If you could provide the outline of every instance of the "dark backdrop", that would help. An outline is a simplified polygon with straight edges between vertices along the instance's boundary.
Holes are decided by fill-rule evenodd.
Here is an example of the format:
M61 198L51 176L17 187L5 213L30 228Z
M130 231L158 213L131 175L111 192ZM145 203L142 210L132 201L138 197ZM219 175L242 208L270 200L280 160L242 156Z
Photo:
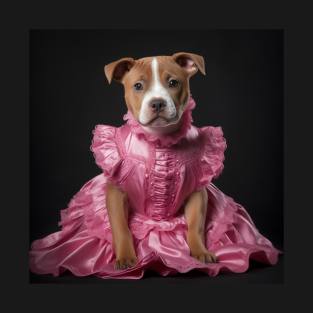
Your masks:
M30 198L30 241L58 230L59 210L65 208L72 197L86 181L100 173L89 150L94 126L99 123L118 126L123 122L122 117L126 110L123 97L123 87L117 84L107 85L103 71L104 65L119 58L127 56L138 58L151 55L172 54L179 51L194 52L205 57L207 76L199 74L192 78L191 91L197 103L193 115L196 126L221 125L228 144L224 172L214 183L247 209L260 231L268 237L280 249L283 245L283 61L283 32L279 30L164 31L34 30L30 33L30 176L31 191Z

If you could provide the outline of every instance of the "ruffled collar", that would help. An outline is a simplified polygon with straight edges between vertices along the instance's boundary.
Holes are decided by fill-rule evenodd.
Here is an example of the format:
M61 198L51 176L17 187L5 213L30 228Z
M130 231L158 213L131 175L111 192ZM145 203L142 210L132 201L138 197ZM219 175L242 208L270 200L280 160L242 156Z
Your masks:
M162 135L150 133L145 130L142 126L133 116L130 110L123 116L123 120L127 121L127 124L131 126L132 133L136 134L138 138L142 139L155 144L155 145L164 147L168 147L177 143L183 138L185 137L193 122L192 115L192 110L195 108L196 104L193 98L190 95L187 105L181 118L181 127L176 131L172 133Z

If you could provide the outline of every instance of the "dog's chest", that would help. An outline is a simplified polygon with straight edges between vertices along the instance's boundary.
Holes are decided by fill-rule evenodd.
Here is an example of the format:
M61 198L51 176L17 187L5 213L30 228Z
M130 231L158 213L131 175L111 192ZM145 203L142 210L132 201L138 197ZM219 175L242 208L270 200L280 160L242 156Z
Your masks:
M183 164L197 160L201 154L202 148L200 139L196 138L184 138L177 144L167 147L163 147L146 141L136 136L135 134L129 133L127 137L124 138L123 143L123 148L125 157L136 162L140 162L144 163L147 169L166 174L166 177L170 177L175 168L179 168Z
M192 140L183 140L177 144L169 147L159 147L143 140L133 134L129 134L123 141L123 148L125 157L132 170L125 180L123 187L127 192L133 206L144 208L144 213L156 219L165 217L174 214L181 205L184 199L192 190L195 183L195 178L194 169L197 163L200 153L201 148L198 143Z

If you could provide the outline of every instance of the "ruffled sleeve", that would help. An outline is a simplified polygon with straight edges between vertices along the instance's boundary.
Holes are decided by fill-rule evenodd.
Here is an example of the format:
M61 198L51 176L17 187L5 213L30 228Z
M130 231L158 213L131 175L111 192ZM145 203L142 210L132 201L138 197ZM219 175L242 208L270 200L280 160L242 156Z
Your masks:
M101 168L106 176L110 178L114 177L122 163L123 159L120 154L116 140L116 127L105 125L97 125L93 131L93 136L92 143L90 149L93 153L95 160L96 164Z
M201 188L208 185L213 179L218 177L221 173L224 167L223 163L225 158L224 153L227 147L225 138L223 136L223 132L221 127L208 126L200 128L200 133L203 140L203 148L200 161L201 159L200 169L201 173L199 177L197 189Z

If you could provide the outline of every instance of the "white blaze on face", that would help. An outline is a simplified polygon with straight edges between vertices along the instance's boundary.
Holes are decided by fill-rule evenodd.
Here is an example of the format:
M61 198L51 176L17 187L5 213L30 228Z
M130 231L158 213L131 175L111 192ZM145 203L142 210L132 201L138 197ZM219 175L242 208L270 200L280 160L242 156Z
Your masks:
M152 81L150 87L146 92L143 98L139 115L139 121L144 124L148 123L154 116L149 106L151 99L156 98L162 98L166 105L163 111L162 110L162 115L168 119L174 118L176 115L176 108L173 100L170 96L168 92L160 82L159 72L158 67L159 69L157 58L153 58L151 63L152 71Z

